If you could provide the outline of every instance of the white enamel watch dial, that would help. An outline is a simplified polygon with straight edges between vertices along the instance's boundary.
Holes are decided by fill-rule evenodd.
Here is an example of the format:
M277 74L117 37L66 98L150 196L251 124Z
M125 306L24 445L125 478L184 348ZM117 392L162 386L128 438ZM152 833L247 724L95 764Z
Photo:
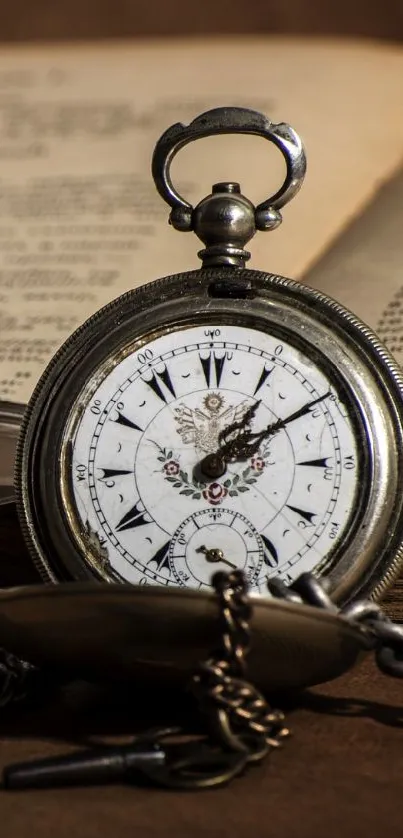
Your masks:
M235 326L209 328L204 324L160 336L137 352L126 355L81 401L81 421L74 404L64 440L72 454L73 489L79 526L96 535L104 547L109 572L121 580L136 583L173 584L199 588L208 587L213 569L208 550L221 549L224 559L216 564L218 570L229 563L246 571L253 592L267 593L267 577L274 573L289 581L320 564L344 533L350 519L357 487L357 450L353 427L331 381L300 352L289 344L250 328ZM255 455L230 463L221 479L208 479L199 471L202 457L219 449L219 433L242 419L250 405L258 405L250 427L260 430L304 407L306 411L262 442Z
M171 207L170 221L177 230L194 230L203 243L202 269L161 279L126 294L89 319L60 349L38 384L27 411L17 451L16 485L20 519L32 557L46 580L93 579L172 588L208 590L213 572L236 567L244 570L254 595L268 596L267 582L274 574L289 583L306 570L326 578L329 592L339 603L359 594L378 596L397 575L403 558L403 384L400 370L373 333L336 302L291 280L244 268L249 255L243 248L256 231L274 229L281 221L280 209L300 188L306 167L301 141L291 128L244 109L225 108L203 114L188 126L175 125L160 138L153 157L153 175L157 189ZM194 209L175 191L168 172L173 156L186 143L203 136L228 132L258 134L278 146L288 165L284 184L271 198L254 207L234 182L219 183Z

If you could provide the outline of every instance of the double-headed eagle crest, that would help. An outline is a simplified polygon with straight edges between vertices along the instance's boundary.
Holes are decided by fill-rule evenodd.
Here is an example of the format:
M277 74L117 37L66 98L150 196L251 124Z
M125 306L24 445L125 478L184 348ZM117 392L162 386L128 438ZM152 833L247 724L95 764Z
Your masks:
M205 396L202 402L207 413L198 408L192 410L183 404L174 410L175 419L177 424L177 432L182 438L183 443L188 444L192 443L200 452L209 453L214 453L220 446L219 434L234 423L241 423L249 407L246 399L235 407L231 405L223 411L224 399L219 393L212 392Z

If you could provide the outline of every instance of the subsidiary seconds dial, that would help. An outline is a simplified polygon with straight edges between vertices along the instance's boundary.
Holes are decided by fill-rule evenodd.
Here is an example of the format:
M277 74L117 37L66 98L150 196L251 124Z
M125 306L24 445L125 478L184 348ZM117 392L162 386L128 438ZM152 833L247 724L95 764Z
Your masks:
M323 363L319 352L314 362L299 345L244 325L205 322L168 330L130 347L98 371L97 377L80 396L80 411L74 404L65 431L62 452L63 485L72 487L75 509L70 515L71 530L82 548L92 546L98 557L97 568L105 577L137 583L208 587L211 573L229 563L246 570L253 592L267 594L267 576L280 574L286 582L330 560L332 550L346 535L357 493L357 424L351 408L341 395L336 370ZM224 450L228 451L217 474L202 466Z

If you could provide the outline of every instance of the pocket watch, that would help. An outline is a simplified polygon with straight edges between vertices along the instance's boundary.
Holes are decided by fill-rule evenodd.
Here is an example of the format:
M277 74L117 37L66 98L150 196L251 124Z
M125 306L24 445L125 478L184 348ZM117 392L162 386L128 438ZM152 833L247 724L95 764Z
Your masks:
M372 331L334 300L293 280L244 267L250 255L244 247L257 231L273 231L281 221L281 208L299 191L306 170L305 154L299 135L285 123L276 124L255 111L227 106L206 112L187 125L175 124L159 138L151 166L157 190L171 208L170 223L177 231L194 231L205 247L199 252L202 268L160 279L124 294L94 315L67 340L42 375L27 408L17 450L16 491L21 523L32 558L46 581L95 580L208 591L214 570L242 569L252 594L269 598L268 582L274 575L289 584L304 571L320 576L334 600L344 603L359 594L379 596L397 575L403 556L403 494L401 490L402 459L403 383L399 368ZM170 177L171 160L185 144L207 136L228 133L257 134L275 145L286 160L286 178L277 192L255 207L235 182L218 183L194 209L177 191Z

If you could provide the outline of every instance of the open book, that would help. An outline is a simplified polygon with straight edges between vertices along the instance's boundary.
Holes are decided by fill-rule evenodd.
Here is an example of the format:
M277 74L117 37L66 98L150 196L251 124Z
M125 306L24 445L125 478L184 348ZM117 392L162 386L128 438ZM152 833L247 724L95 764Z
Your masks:
M128 289L167 274L198 267L198 239L177 233L168 224L168 209L156 193L150 172L150 160L157 137L173 122L190 122L199 112L222 105L240 105L262 111L276 122L289 122L304 139L309 160L306 183L295 201L284 209L284 225L274 233L258 234L251 244L252 267L301 279L398 167L403 157L403 48L364 42L267 38L175 42L2 48L0 57L0 398L22 402L28 399L42 370L65 338L95 310ZM244 194L257 203L273 192L283 177L283 161L277 150L256 137L223 137L200 141L185 148L175 160L172 175L187 198L194 204L210 191L213 182L227 180L240 181ZM368 307L362 285L356 299L350 282L348 306L374 327L397 287L389 288L387 273ZM330 284L317 267L312 275L315 285L337 299L341 297L337 270Z

